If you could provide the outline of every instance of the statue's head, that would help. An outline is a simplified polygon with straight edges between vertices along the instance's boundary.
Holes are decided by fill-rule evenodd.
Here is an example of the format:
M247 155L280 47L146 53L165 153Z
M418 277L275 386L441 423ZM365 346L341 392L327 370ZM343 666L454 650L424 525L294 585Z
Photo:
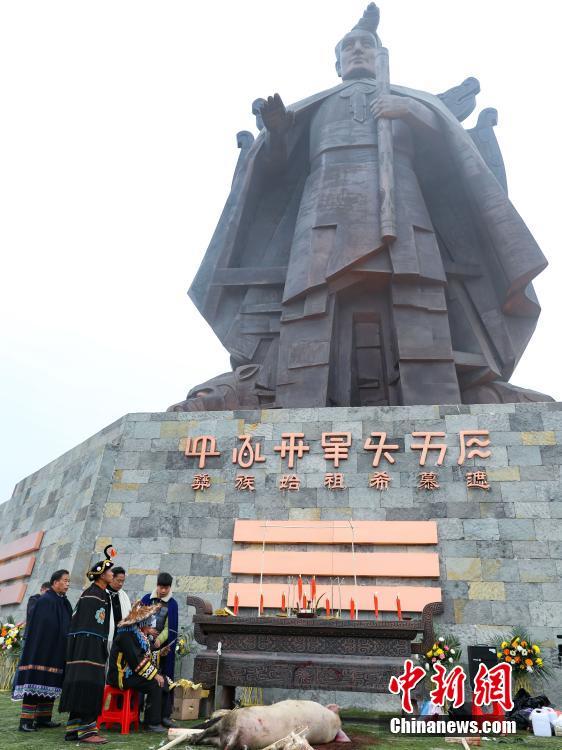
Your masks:
M377 34L377 30L379 19L379 10L374 3L369 3L362 17L349 33L342 38L336 47L336 71L343 80L366 77L375 77L375 54L376 48L381 47L381 42Z

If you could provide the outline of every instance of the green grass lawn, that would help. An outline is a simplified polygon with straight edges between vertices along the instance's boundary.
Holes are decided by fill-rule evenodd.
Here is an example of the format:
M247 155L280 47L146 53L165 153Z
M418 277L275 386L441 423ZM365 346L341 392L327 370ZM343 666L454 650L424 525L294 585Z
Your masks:
M68 750L75 747L80 747L79 743L64 742L64 726L58 729L42 730L30 736L17 731L21 704L12 702L8 694L0 692L0 750ZM368 725L352 723L346 720L344 715L344 728L353 741L353 745L337 745L342 750L383 750L387 748L391 750L453 750L462 746L447 743L441 738L396 737ZM156 750L167 742L166 736L142 732L125 735L113 731L103 733L111 740L106 747L110 750ZM562 738L535 738L521 732L516 738L502 738L482 743L481 747L485 750L515 748L522 750L543 750L548 747L552 750L562 747ZM65 719L66 715L58 715L55 709L54 720ZM185 727L190 722L184 722ZM330 750L336 747L331 745Z

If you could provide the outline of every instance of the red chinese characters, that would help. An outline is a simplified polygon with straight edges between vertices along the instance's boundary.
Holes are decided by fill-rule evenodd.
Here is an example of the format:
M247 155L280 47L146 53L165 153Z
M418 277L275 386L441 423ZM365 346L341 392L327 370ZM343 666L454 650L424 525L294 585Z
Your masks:
M193 478L191 486L193 490L198 491L203 491L211 487L211 480L210 475L205 473L206 474L195 474Z
M454 708L458 708L464 704L465 698L465 688L466 674L460 665L456 666L448 672L444 666L437 662L433 665L434 673L431 678L436 687L430 693L431 700L438 706L443 706L447 700Z
M389 474L384 471L376 472L370 476L369 483L369 487L376 489L382 492L387 490L392 480Z
M506 663L501 663L496 665L490 669L484 664L480 663L478 671L475 677L474 686L474 705L479 707L488 705L492 703L496 703L505 711L509 711L513 709L513 704L511 688L512 670L511 666Z
M205 468L207 456L220 456L220 451L217 450L216 439L214 436L203 435L198 437L188 438L186 443L185 454L188 457L199 457L199 461L198 464L199 468Z
M486 448L490 443L489 434L489 430L470 430L466 431L460 431L459 435L460 443L460 452L457 464L462 465L466 459L470 459L477 456L481 458L488 458L491 454L491 450L480 450L480 448ZM466 448L470 448L475 445L478 447L466 452Z
M444 439L446 432L432 431L417 431L411 433L413 440L408 449L419 452L419 465L423 467L432 453L435 457L435 464L441 467L446 456L448 446ZM460 448L456 464L461 465L474 458L486 459L491 456L489 430L462 430L458 432ZM323 432L319 441L325 460L331 462L336 473L342 462L349 459L353 440L351 431ZM396 465L395 454L402 449L402 441L390 442L385 431L373 431L363 443L363 450L372 453L372 467L381 468L381 463ZM279 444L272 448L286 463L286 469L294 470L298 462L311 452L311 446L307 444L304 432L283 432ZM256 442L252 434L242 434L237 436L240 443L232 449L232 463L243 469L248 469L257 464L265 463L267 459L262 453L264 442ZM198 469L205 469L208 457L218 457L222 453L218 450L216 437L210 434L186 438L185 456L198 458ZM467 488L490 489L483 467L473 467L466 475ZM433 490L439 488L437 473L428 471L420 474L418 489ZM387 489L378 483L387 477L386 472L381 471L374 474L377 481L369 486L379 489ZM291 491L297 489L292 481Z
M429 431L425 432L411 432L413 438L424 438L424 443L411 443L411 450L420 450L421 452L419 462L419 466L424 466L426 461L427 457L429 451L439 451L439 455L436 463L440 466L443 462L447 448L446 443L432 443L432 438L441 438L445 437L445 432L433 432Z
M279 489L283 491L299 491L301 482L300 478L294 474L289 475L285 474L280 477L279 484Z
M282 459L288 458L287 466L290 470L295 467L295 459L302 459L304 453L310 452L310 447L304 443L304 433L297 432L295 433L282 433L281 445L274 446L274 451L279 453Z
M397 444L387 444L386 442L387 432L371 432L371 436L365 441L364 450L375 452L373 458L372 467L378 467L382 456L391 464L395 464L395 460L389 451L397 451L401 447ZM373 443L371 438L378 438L378 443Z
M438 475L434 472L421 472L419 475L418 489L432 490L439 489L440 486L438 480Z
M335 432L331 433L322 433L321 440L321 446L324 451L324 460L333 461L334 468L338 468L340 460L346 460L349 456L349 451L352 441L351 432Z
M262 463L266 461L266 458L261 455L261 446L258 442L255 447L252 443L252 436L244 434L239 436L239 440L242 441L242 445L233 449L232 454L232 464L238 464L241 468L246 469L252 467L254 463Z
M489 669L485 664L481 663L475 678L473 696L474 708L495 704L504 711L510 711L513 707L511 688L511 668L509 664L501 663ZM430 692L430 698L435 705L440 706L447 704L451 707L459 708L465 703L465 685L467 676L462 666L458 664L449 671L437 661L433 666L431 680L434 687ZM429 673L420 666L415 666L410 658L404 661L404 668L402 674L390 678L388 691L396 695L401 694L402 708L407 713L413 713L411 692Z
M404 671L398 676L391 676L389 683L389 692L396 695L401 694L402 709L407 713L413 713L413 707L412 703L411 692L426 675L425 669L419 666L414 666L412 659L406 659L404 665Z
M344 479L344 475L341 473L326 473L324 479L324 487L331 490L338 489L345 489Z
M467 472L466 477L466 484L467 488L476 488L484 490L489 490L490 486L487 475L487 472L482 470L479 470L471 472Z
M240 475L242 474L236 476L235 481L235 489L241 491L255 491L255 477L252 475Z

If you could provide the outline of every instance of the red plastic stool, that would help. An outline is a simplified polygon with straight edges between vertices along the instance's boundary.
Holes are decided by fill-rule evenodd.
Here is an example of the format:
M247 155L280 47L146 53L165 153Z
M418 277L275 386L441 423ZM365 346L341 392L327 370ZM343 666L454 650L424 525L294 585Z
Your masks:
M129 734L131 725L138 731L139 727L139 695L138 691L131 689L122 690L105 684L102 706L102 711L97 720L97 724L98 730L104 723L108 729L112 724L117 724L121 725L121 734Z
M475 717L480 727L483 721L494 721L498 720L500 721L505 719L505 711L501 709L499 703L493 702L490 704L491 708L490 712L484 712L483 707L475 705L473 700L472 705L472 716ZM505 735L505 732L501 733Z

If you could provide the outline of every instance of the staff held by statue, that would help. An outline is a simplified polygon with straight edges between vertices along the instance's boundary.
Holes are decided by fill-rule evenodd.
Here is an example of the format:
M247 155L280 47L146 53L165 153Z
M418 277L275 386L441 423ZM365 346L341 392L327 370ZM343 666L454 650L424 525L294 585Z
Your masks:
M395 207L394 155L393 146L392 121L384 117L377 117L377 123L379 194L380 229L382 241L386 244L392 243L397 238ZM388 49L381 47L376 50L375 63L375 70L377 85L377 97L390 94L389 62Z

